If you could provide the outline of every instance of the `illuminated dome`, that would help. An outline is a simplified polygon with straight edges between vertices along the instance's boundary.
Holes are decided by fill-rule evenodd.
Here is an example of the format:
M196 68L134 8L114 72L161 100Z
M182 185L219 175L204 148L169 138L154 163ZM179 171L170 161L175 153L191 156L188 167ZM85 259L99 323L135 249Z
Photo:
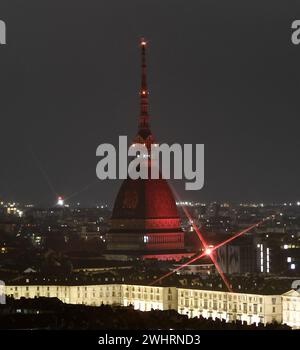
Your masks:
M112 219L145 219L150 218L154 219L169 218L171 219L178 218L178 213L175 201L171 190L165 179L152 179L142 180L144 179L133 180L129 178L123 182L116 199L112 215Z

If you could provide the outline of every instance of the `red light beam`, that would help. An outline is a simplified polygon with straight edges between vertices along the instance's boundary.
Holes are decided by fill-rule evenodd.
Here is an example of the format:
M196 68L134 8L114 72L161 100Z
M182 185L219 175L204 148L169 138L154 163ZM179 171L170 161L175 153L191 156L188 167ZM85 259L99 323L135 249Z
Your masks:
M182 204L182 208L185 214L189 221L192 225L194 229L197 234L197 235L205 250L207 249L207 244L202 234L199 229L195 224L189 212L185 206L183 205ZM179 202L181 201L179 196L177 192L176 191L172 185L172 189L175 195L175 196Z
M162 276L158 279L151 283L150 285L153 285L158 282L187 266L203 257L209 255L212 260L225 284L230 291L232 291L232 289L227 279L216 260L213 256L213 252L222 246L228 243L244 234L248 232L255 227L259 226L260 224L269 219L271 217L267 217L259 222L254 224L243 230L226 240L214 247L209 248L209 253L207 253L207 249L206 247L205 252L202 253L193 258L189 261L185 263L173 270ZM206 243L205 241L205 245L207 246Z
M175 269L172 270L166 274L157 279L151 283L149 284L152 285L153 285L159 282L167 277L168 277L173 274L192 263L203 257L204 256L208 255L204 252L199 255L198 255L187 262L181 265Z
M182 207L185 214L189 220L197 234L199 239L203 246L206 251L207 247L207 244L203 237L203 236L199 229L195 224L191 217L191 216L188 211L186 207L184 206Z
M221 268L219 264L213 255L214 254L211 254L209 255L216 268L222 279L227 288L230 292L233 292L232 288L227 278Z
M252 225L245 229L234 235L228 239L219 244L212 248L213 251L230 242L241 236L246 233L250 231L254 228L257 227L266 220L270 218L265 218L267 219L264 219L259 222Z

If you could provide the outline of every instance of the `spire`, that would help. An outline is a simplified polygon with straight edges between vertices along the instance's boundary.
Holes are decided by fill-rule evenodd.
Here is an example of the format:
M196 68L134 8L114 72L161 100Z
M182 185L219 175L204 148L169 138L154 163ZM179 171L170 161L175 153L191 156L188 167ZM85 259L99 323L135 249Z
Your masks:
M147 76L146 55L146 51L147 43L144 38L141 38L140 42L141 52L141 79L140 100L140 112L139 129L142 130L149 130L150 124L149 125L148 104L148 93L149 95L147 84Z
M148 97L149 93L147 85L147 78L146 55L147 41L142 37L140 40L141 58L141 87L139 92L140 98L140 112L139 121L138 132L133 141L135 143L141 143L146 145L149 149L155 140L150 129L149 117L148 110Z

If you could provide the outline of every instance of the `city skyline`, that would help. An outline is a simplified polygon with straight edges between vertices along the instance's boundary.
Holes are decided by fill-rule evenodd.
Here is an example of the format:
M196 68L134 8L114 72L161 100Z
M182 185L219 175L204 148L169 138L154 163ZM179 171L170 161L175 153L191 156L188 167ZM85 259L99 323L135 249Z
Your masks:
M299 109L300 1L294 0L284 3L279 0L226 1L216 0L109 0L20 1L0 0L0 7L0 293L0 328L3 341L7 335L8 343L60 345L65 338L68 345L116 345L131 348L147 345L217 345L233 347L239 333L243 342L255 347L265 333L269 339L287 341L281 334L300 334L300 215ZM216 331L218 336L211 339L211 331Z

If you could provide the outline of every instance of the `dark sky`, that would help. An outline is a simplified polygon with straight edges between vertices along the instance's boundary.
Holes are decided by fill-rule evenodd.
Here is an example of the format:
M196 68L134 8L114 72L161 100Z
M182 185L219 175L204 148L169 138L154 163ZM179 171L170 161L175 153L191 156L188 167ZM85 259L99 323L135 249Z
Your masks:
M0 198L46 204L55 202L55 192L86 204L112 202L119 185L117 181L100 182L96 177L95 171L97 160L95 153L97 146L102 142L116 143L120 134L133 137L137 129L140 62L138 42L140 35L149 39L149 83L151 102L152 130L160 142L205 143L205 187L200 191L185 192L180 181L175 184L184 199L212 200L281 201L300 200L299 130L300 126L300 46L291 45L291 22L300 18L300 0L180 0L60 0L0 0L0 18L7 24L7 45L0 46L0 113L1 123L0 146Z

